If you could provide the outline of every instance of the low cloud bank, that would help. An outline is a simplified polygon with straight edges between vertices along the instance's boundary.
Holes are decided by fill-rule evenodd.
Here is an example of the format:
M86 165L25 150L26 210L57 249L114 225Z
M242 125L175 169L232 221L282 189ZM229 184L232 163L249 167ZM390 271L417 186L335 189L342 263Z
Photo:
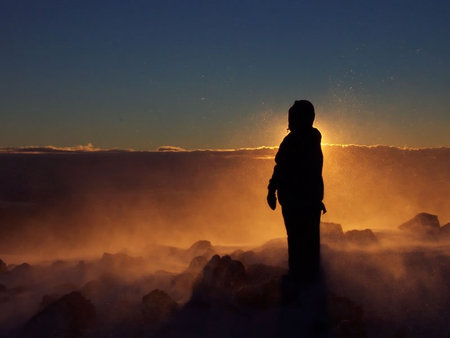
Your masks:
M279 148L276 146L264 146L252 148L242 148L192 149L186 149L178 146L168 145L158 147L156 150L138 150L131 148L104 148L96 147L90 143L86 145L81 145L62 147L47 145L49 146L31 146L9 147L0 147L0 154L15 153L57 153L104 152L141 152L145 153L160 152L262 152L266 151L271 153ZM325 144L321 146L325 149L330 148L343 148L366 149L375 149L387 151L391 150L412 151L449 151L450 147L426 147L422 148L406 147L400 147L380 145L332 144Z
M274 213L267 206L265 200L267 183L272 173L276 148L265 147L256 149L177 151L119 151L99 149L88 145L87 149L29 148L16 152L11 149L0 153L0 254L45 253L57 252L72 253L117 250L124 247L143 247L151 243L165 243L175 245L186 245L201 237L222 244L257 244L272 238L286 236L279 206ZM450 190L450 148L408 149L380 146L351 146L323 145L324 159L325 202L328 212L322 220L341 224L346 229L392 229L405 220L420 212L438 215L442 225L450 222L450 202L447 195Z

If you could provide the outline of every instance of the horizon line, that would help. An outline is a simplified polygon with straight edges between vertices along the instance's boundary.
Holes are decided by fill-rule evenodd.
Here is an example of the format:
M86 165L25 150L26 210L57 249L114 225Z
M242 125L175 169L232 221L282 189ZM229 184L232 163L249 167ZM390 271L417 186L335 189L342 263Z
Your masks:
M160 146L155 149L114 148L96 147L89 143L87 145L65 146L61 147L49 145L41 146L28 146L6 147L0 147L0 154L25 154L54 153L111 153L115 152L120 153L165 153L169 152L173 153L180 152L236 152L259 151L269 150L273 151L278 149L278 146L241 147L239 148L208 148L186 149L181 147L168 145ZM385 148L403 150L429 150L450 149L450 145L445 146L427 147L396 146L379 144L370 145L356 144L344 144L322 143L322 147L337 147L346 148L350 147L374 149L375 148Z

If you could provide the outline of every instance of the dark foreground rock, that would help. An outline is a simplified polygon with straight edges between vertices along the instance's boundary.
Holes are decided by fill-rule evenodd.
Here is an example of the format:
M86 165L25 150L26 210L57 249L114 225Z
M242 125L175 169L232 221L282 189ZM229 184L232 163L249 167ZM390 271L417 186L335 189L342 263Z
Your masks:
M7 265L4 261L0 259L0 273L6 272L8 270Z
M197 301L221 301L228 302L232 301L233 297L236 293L244 284L246 273L244 265L240 261L234 260L229 256L225 256L221 257L215 254L203 269L203 270L194 286L192 296L192 300Z
M331 333L336 337L366 337L366 332L361 308L347 298L327 295L326 286L322 281L308 285L300 285L285 275L287 271L283 268L261 264L256 264L246 267L240 262L232 259L228 256L214 256L203 269L195 285L191 299L157 331L153 333L155 337L302 337L329 337ZM294 297L285 303L286 295ZM287 283L290 290L286 290Z
M20 337L22 338L43 337L77 337L94 324L96 315L94 305L79 292L73 292L50 304L44 309L33 317L26 323Z
M170 318L177 309L178 305L167 293L161 290L155 289L143 297L142 302L142 317L145 322L153 324L157 324Z
M437 216L432 214L424 213L420 213L408 221L402 224L398 228L403 231L404 231L416 239L425 240L437 240L439 236L440 230L440 224Z

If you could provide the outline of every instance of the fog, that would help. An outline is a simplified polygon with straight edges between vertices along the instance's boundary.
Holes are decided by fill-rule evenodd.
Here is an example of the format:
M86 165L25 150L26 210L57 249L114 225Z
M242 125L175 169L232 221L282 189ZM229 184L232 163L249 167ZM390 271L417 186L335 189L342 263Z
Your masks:
M168 146L159 152L78 149L43 148L3 149L0 156L0 335L27 337L38 331L44 336L55 321L54 313L74 302L88 313L91 309L96 313L94 322L77 319L78 336L180 336L178 329L199 337L197 330L216 312L215 328L205 329L201 336L230 336L236 335L230 327L250 332L256 328L259 336L277 336L277 319L281 313L278 284L287 270L287 253L284 227L279 205L274 213L265 204L266 186L273 170L275 149L269 148L220 151L186 151ZM445 316L449 309L450 248L449 223L450 217L450 149L405 149L382 147L324 145L325 203L329 212L322 218L322 265L326 298L333 336L342 338L349 329L369 337L386 336L416 337L421 336L445 337L450 332ZM207 272L219 268L221 279L232 279L229 289ZM215 310L207 312L196 304L211 303ZM304 316L309 311L304 308L287 315ZM64 315L58 314L58 325L64 328ZM158 311L151 310L155 303L153 296L157 298ZM155 289L162 290L163 294L151 293Z
M199 239L206 239L221 245L257 245L271 239L284 236L284 228L279 208L273 213L265 204L266 186L273 170L275 149L266 148L250 150L174 152L91 151L73 149L64 151L53 148L27 148L0 153L0 254L41 256L82 256L123 249L138 250L156 243L185 247ZM341 223L344 229L395 229L402 222L422 211L438 215L442 224L450 222L450 148L412 150L387 147L340 146L324 146L325 203L328 210L322 221Z

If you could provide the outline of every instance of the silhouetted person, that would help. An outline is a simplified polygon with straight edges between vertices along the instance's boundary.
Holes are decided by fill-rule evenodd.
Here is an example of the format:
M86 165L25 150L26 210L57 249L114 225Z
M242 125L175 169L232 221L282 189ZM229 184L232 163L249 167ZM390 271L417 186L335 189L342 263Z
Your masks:
M268 189L267 202L273 211L276 207L276 192L280 203L287 232L289 260L289 275L294 280L300 283L307 283L315 281L318 276L320 265L320 219L322 211L327 212L322 202L324 191L324 186L322 176L323 156L321 148L321 133L313 125L315 114L314 107L309 101L301 100L296 102L289 110L288 120L290 133L285 137L280 146L275 158L276 163L272 177L269 182Z

